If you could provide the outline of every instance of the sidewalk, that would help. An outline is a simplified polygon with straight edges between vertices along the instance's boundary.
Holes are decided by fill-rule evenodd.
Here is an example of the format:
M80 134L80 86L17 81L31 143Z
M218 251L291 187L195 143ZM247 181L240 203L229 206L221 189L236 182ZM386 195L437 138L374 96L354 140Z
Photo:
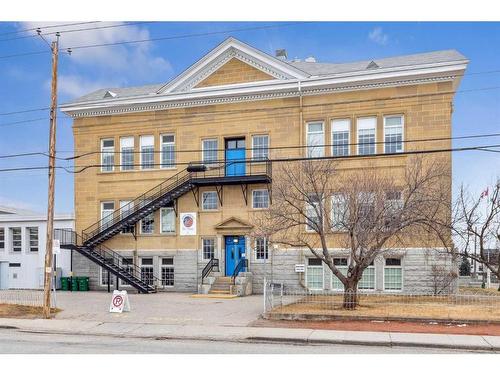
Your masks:
M338 344L423 347L494 351L500 351L500 336L483 336L403 333L344 331L305 329L272 328L237 326L222 326L139 323L126 322L126 314L120 315L112 315L114 321L108 322L86 320L58 319L49 320L37 319L33 320L21 319L0 319L0 328L18 329L21 331L47 333L91 335L100 335L118 337L158 339L183 339L240 342L256 341L277 342L284 342L302 344Z

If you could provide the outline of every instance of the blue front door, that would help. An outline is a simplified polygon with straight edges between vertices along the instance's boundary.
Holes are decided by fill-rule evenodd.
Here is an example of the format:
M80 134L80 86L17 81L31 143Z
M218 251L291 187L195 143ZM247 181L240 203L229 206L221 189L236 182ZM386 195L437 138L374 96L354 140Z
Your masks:
M225 276L233 276L234 271L240 259L244 257L245 251L245 237L241 236L225 236Z
M240 176L245 175L245 141L244 137L239 139L227 139L225 143L226 176Z

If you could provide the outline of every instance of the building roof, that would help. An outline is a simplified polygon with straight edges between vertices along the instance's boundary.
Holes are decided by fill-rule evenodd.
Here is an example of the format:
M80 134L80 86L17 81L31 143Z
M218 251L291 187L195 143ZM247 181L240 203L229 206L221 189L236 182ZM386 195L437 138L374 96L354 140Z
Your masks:
M335 75L338 74L360 72L370 70L369 66L373 61L379 69L438 63L465 60L467 58L457 51L452 49L432 52L384 58L343 63L331 63L296 61L285 61L290 65L306 73L310 76ZM162 83L128 87L110 87L100 89L78 98L71 101L66 104L73 104L110 98L128 98L137 96L152 95L156 95L160 89L168 83ZM108 92L115 95L106 95Z
M6 206L0 206L0 222L11 222L22 221L46 221L47 218L46 213L42 213L24 209L14 207ZM54 220L74 220L74 215L72 214L54 214Z
M83 96L61 106L63 111L74 116L94 116L135 111L155 110L227 102L259 97L269 97L271 92L281 95L298 95L297 87L302 87L301 95L316 94L317 89L350 90L373 87L374 83L389 85L412 84L440 79L454 82L454 88L459 84L460 72L466 68L468 60L456 50L446 50L385 58L342 63L317 62L313 59L285 61L272 56L234 38L228 38L181 73L168 82L123 88L117 87L103 88ZM266 73L272 79L265 81L247 82L199 88L198 84L234 57L249 65Z
M387 58L357 61L344 63L327 63L299 61L293 61L287 62L295 67L302 70L310 75L314 76L332 74L330 75L355 72L370 70L369 66L373 61L376 65L375 69L381 69L407 66L447 62L461 60L467 60L465 56L455 50L446 50L415 54L391 57Z

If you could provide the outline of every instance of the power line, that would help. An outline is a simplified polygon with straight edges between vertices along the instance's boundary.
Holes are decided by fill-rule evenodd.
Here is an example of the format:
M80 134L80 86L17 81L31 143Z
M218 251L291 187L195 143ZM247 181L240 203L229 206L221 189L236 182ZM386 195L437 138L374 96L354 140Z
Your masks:
M31 123L40 121L45 120L47 120L48 119L44 117L42 118L38 118L23 120L5 123L0 123L0 127L5 127L9 126L14 125L25 123ZM60 120L68 120L71 118L64 118Z
M271 163L296 161L315 160L341 160L358 159L380 157L387 157L405 155L415 155L470 151L483 151L496 148L500 148L500 144L494 144L492 145L476 146L427 150L417 150L392 153L388 153L365 155L333 156L311 157L295 157L268 159ZM85 165L69 167L57 166L55 168L64 170L69 173L77 174L91 168L131 166L141 166L145 164L92 164L88 165ZM0 172L18 171L29 170L48 169L48 166L36 166L32 167L20 167L0 169ZM254 163L258 164L263 162L263 160L248 159L242 159L237 162ZM174 164L175 166L180 165L192 165L194 162L179 162ZM165 165L160 163L148 163L147 166L160 166ZM74 169L81 168L77 171L71 171L70 168ZM226 162L224 161L214 161L213 163Z
M95 44L86 45L61 47L61 49L72 50L105 47L129 44L136 44L150 42L171 40L207 36L237 32L246 31L261 30L273 28L286 27L299 24L307 23L309 22L296 22L290 23L276 25L258 26L243 28L230 29L221 31L188 34L173 36L169 36L135 40L130 40L126 41ZM6 55L0 56L0 59L7 59L17 57L29 56L48 53L47 51L33 51L18 54Z
M366 142L356 143L348 143L339 145L329 144L307 145L284 146L260 147L249 147L242 148L240 149L248 151L261 150L276 150L301 149L339 146L344 147L351 146L366 145ZM451 140L474 139L496 137L500 137L500 133L488 133L486 134L477 134L460 136L428 138L422 139L414 139L402 140L401 143L414 143L431 142ZM56 159L68 161L96 154L136 154L149 153L160 154L164 152L163 150L154 150L145 152L133 150L134 151L115 151L111 152L98 150L100 151L91 151L69 157L56 157ZM27 153L12 154L4 155L0 155L0 159L30 156L50 156L44 152L29 152ZM183 149L179 150L168 151L169 154L192 153L201 153L203 149ZM392 144L396 142L377 141L369 143L374 145L383 144ZM224 151L227 149L214 149L210 151Z
M134 25L152 23L152 21L142 21L140 22L132 22L128 23L118 24L103 26L92 27L88 28L72 29L58 31L46 33L41 33L45 36L50 35L54 35L58 33L62 35L64 34L77 32L88 31L113 28L129 26L133 26ZM26 36L21 36L13 38L5 39L0 39L0 43L1 42L16 40L36 37L38 35L24 35ZM46 27L40 27L34 31L42 30ZM52 26L55 27L57 26Z
M15 31L3 33L0 34L0 36L21 33L31 31L35 31L38 29L45 29L59 27L73 26L85 24L98 23L102 21L89 21L87 22L82 22L74 23L62 24L54 25L42 26Z

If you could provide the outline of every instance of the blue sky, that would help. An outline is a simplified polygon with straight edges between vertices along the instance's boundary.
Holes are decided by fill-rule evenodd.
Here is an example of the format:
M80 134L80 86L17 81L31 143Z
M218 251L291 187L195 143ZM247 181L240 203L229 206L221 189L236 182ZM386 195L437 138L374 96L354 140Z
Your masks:
M471 60L467 73L463 80L456 96L453 118L453 132L454 136L500 132L500 63L496 46L500 45L500 23L395 23L322 22L318 23L305 23L262 30L241 31L182 39L177 39L123 46L75 50L71 56L62 55L59 64L59 104L101 87L139 85L150 83L166 82L181 72L227 37L233 36L271 54L278 48L287 48L289 58L305 58L311 55L321 62L343 62L364 59L372 59L444 49L456 49ZM48 107L50 100L50 54L0 59L0 113L36 108ZM60 41L62 47L180 35L206 33L280 23L185 23L172 22L168 23L144 23L115 28L63 34ZM37 151L48 151L48 111L40 111L0 117L0 155ZM45 210L47 198L47 171L23 171L19 172L0 172L0 205L10 205L41 211ZM500 175L500 154L476 151L453 154L454 189L464 182L474 191L482 190ZM49 49L40 38L33 37L6 41L1 40L30 34L3 34L41 25L41 22L21 23L3 23L0 26L0 56ZM56 179L56 212L71 212L73 208L73 176L59 169ZM58 156L71 156L73 147L71 121L60 113L58 123L57 142ZM0 168L46 165L46 157L27 157L12 159L0 159ZM454 146L460 146L500 143L499 137L481 140L455 141ZM46 119L12 126L8 123L39 118ZM72 28L89 27L83 24Z

